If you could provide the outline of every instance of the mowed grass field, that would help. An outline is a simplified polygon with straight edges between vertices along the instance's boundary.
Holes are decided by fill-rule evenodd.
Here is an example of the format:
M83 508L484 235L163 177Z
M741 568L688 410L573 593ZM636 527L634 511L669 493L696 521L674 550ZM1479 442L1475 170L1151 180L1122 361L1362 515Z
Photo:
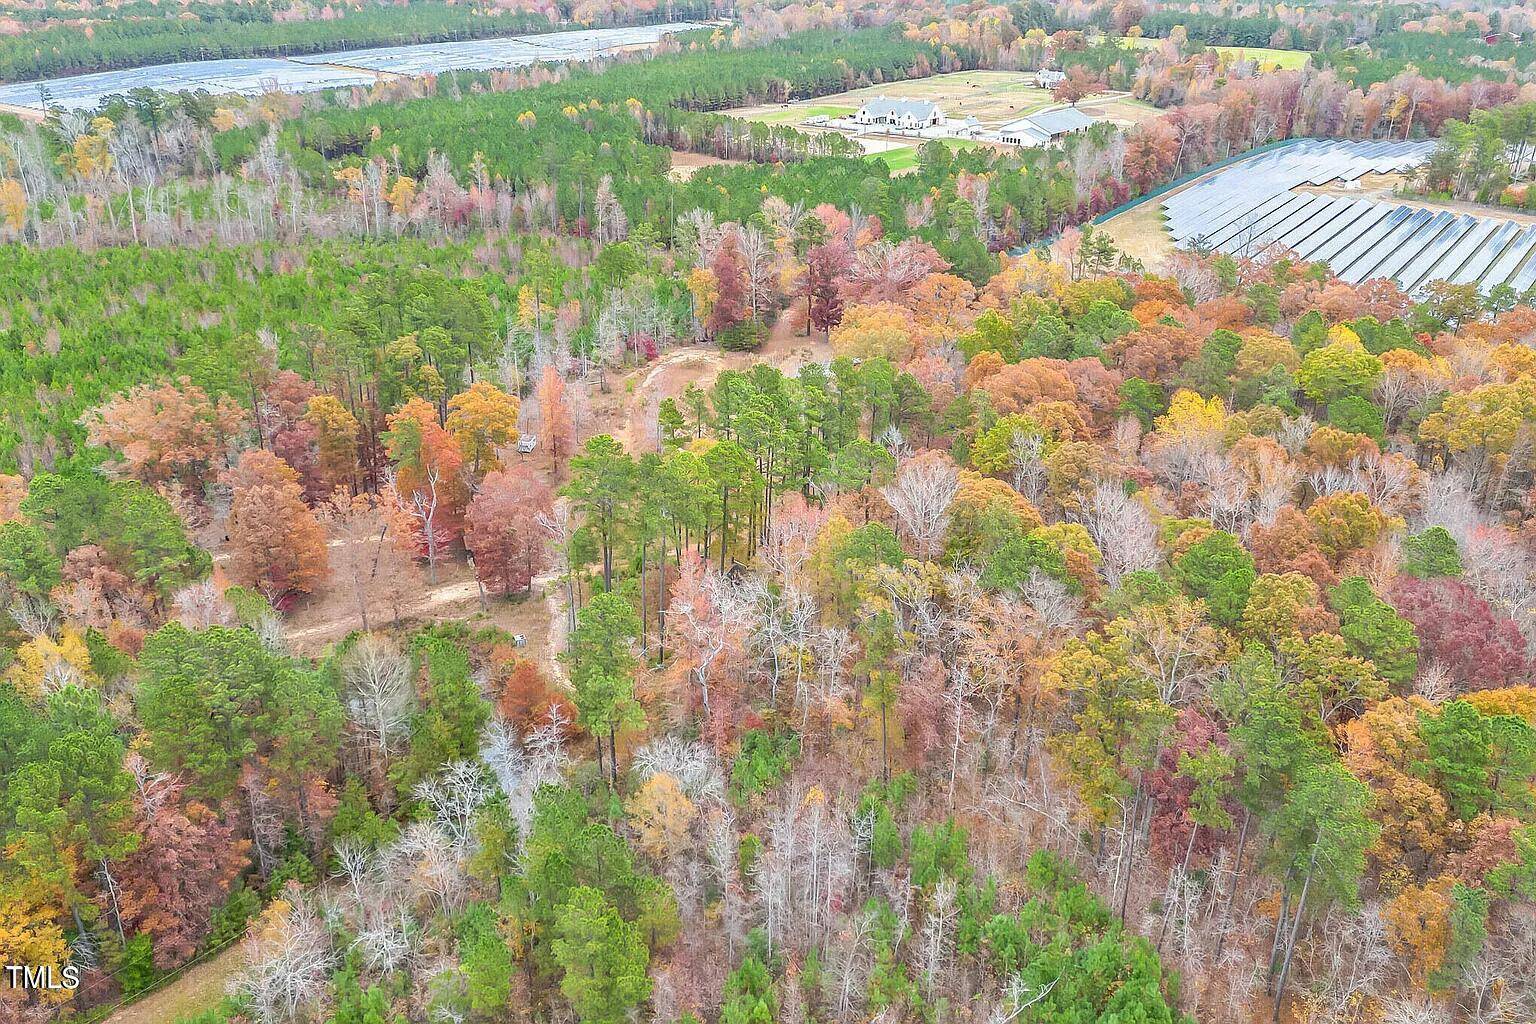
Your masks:
M1312 55L1307 51L1261 47L1212 47L1228 59L1234 58L1252 60L1263 68L1277 68L1281 70L1297 70L1307 65ZM1159 46L1164 40L1156 38L1140 37L1124 39L1125 44L1134 48L1153 48Z
M866 155L865 159L869 161L884 160L892 173L902 173L915 169L918 164L919 145L901 147ZM933 140L938 141L954 152L978 148L981 144L964 140L952 139Z
M1051 94L1034 86L1033 73L983 70L932 76L927 78L892 82L791 104L748 107L724 111L730 115L774 125L794 125L814 116L836 117L852 113L870 99L880 96L935 101L949 118L974 117L984 124L996 126L1054 104Z

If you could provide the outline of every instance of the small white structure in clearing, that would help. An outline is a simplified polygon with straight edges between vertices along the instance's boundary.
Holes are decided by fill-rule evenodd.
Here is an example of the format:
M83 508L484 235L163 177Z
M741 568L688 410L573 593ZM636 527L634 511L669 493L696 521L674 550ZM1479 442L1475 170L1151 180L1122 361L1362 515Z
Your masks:
M942 110L933 101L896 99L881 96L867 102L856 111L853 118L854 123L860 126L879 126L911 131L935 126L946 120Z
M1053 89L1066 80L1067 76L1064 71L1043 69L1036 72L1035 77L1035 84L1037 88L1046 89Z
M1060 141L1069 135L1084 131L1096 124L1099 120L1083 113L1075 107L1064 107L1059 109L1033 114L1005 124L998 131L999 141L1012 145L1028 147L1044 147Z

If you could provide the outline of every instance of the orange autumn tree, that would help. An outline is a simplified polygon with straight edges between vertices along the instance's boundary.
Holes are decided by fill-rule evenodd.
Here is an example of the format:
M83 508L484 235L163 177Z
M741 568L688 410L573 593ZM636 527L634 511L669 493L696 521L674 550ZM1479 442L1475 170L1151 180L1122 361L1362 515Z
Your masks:
M173 384L141 385L85 415L89 443L116 449L126 474L151 486L175 481L185 492L200 497L216 464L223 458L231 441L244 424L244 411L225 395L211 400L204 390L183 377Z
M245 452L236 467L226 472L220 479L232 489L232 499L228 526L231 554L228 571L238 582L255 587L272 601L291 592L310 593L328 571L326 537L313 512L304 503L297 473L273 453L260 449Z
M555 721L562 722L561 734L568 739L576 735L578 711L565 692L542 671L536 661L521 656L510 646L501 646L492 651L496 706L503 719L517 727L520 733L526 735Z
M575 427L571 407L565 396L565 382L556 368L551 365L544 368L537 390L537 398L545 441L550 453L552 467L557 468L561 459L568 451L574 442Z
M439 425L434 407L422 398L412 398L388 419L389 430L384 434L385 447L394 466L390 474L391 497L413 526L418 551L428 558L430 581L435 584L437 566L442 549L461 535L467 494L463 471L464 456L455 437Z

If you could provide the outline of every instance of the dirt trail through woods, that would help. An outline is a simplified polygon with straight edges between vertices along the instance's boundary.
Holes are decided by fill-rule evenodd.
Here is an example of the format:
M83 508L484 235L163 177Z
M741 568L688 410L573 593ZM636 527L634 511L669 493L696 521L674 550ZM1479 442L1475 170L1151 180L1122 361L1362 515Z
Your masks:
M591 417L584 434L610 433L634 453L652 450L656 444L655 417L660 401L680 397L689 383L707 389L723 369L745 369L760 359L774 363L791 374L809 360L831 358L824 340L811 341L794 333L786 321L779 321L758 353L724 353L713 347L691 346L674 349L658 360L611 381L608 393L591 395ZM557 657L563 649L566 626L562 589L551 573L535 578L531 595L520 601L490 600L483 614L472 570L464 563L446 558L438 567L438 583L424 587L400 608L401 619L438 621L481 617L527 639L527 654L558 679L565 676ZM361 625L351 594L341 587L330 587L308 598L287 616L287 638L295 653L314 655ZM559 486L542 453L531 456L551 487ZM215 561L224 562L228 554L219 553Z
M188 969L166 987L119 1009L106 1018L105 1024L172 1024L214 1008L226 995L226 986L243 965L242 946L236 943L207 960Z
M662 399L680 397L690 382L706 389L724 369L746 369L758 361L770 362L790 376L806 363L830 361L832 351L824 338L798 335L786 317L774 325L762 348L754 353L725 353L714 347L690 346L672 350L656 362L640 367L614 382L607 395L592 395L592 417L586 435L608 432L634 452L644 451L655 445L655 412ZM567 625L564 589L555 573L549 571L534 578L530 595L520 601L489 600L489 610L482 613L479 590L470 567L456 560L444 559L436 585L426 586L401 609L402 619L440 621L467 618L488 621L527 638L526 654L563 685L569 681L558 655L564 650ZM216 1006L244 959L237 944L192 967L165 988L114 1012L105 1024L170 1024ZM335 586L310 598L287 616L287 640L295 653L314 655L361 625L349 593ZM547 471L547 461L541 452L536 465ZM225 563L228 553L215 552L215 562ZM551 487L560 482L547 472Z
M712 346L686 346L673 349L657 360L611 380L608 392L590 395L591 416L584 435L609 433L634 453L654 450L656 443L656 413L662 399L680 398L689 384L708 389L723 369L744 370L759 361L769 362L791 376L808 362L827 362L833 355L825 338L799 335L787 317L780 318L757 353L726 353ZM438 568L438 583L420 588L400 609L401 619L439 621L464 618L483 619L527 638L527 654L559 679L565 676L556 656L563 649L566 626L563 590L550 572L535 578L531 594L522 600L491 599L482 611L480 592L469 565L445 558ZM314 655L361 625L351 594L341 587L330 587L306 599L287 616L287 639L296 653ZM543 453L527 456L552 488L560 484ZM221 551L214 559L221 564L229 557Z
M744 370L761 361L773 364L787 375L794 375L805 363L829 361L832 357L830 346L820 335L810 338L797 334L787 317L780 316L761 348L754 352L724 352L714 346L692 345L673 349L654 362L638 368L610 385L609 394L591 396L593 419L588 434L610 433L631 452L640 453L656 449L655 418L660 402L668 398L679 399L690 383L706 390L724 369Z

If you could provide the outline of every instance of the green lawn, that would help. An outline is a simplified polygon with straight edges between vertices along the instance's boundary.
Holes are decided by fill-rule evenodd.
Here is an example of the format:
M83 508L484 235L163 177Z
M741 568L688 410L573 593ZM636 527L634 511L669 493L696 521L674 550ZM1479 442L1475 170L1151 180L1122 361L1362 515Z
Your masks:
M884 160L892 172L910 169L917 165L920 146L915 145L898 148L879 153L867 154L865 158L867 161ZM976 148L978 144L966 140L950 139L939 139L938 141L955 152Z
M891 171L905 170L916 165L918 148L914 146L908 146L873 154L869 154L864 158L869 161L884 160Z
M1242 58L1256 61L1262 67L1275 66L1282 70L1296 70L1306 66L1313 54L1307 51L1261 47L1212 47L1228 58L1240 54ZM1164 40L1149 37L1125 38L1125 44L1135 48L1150 48L1160 45Z

